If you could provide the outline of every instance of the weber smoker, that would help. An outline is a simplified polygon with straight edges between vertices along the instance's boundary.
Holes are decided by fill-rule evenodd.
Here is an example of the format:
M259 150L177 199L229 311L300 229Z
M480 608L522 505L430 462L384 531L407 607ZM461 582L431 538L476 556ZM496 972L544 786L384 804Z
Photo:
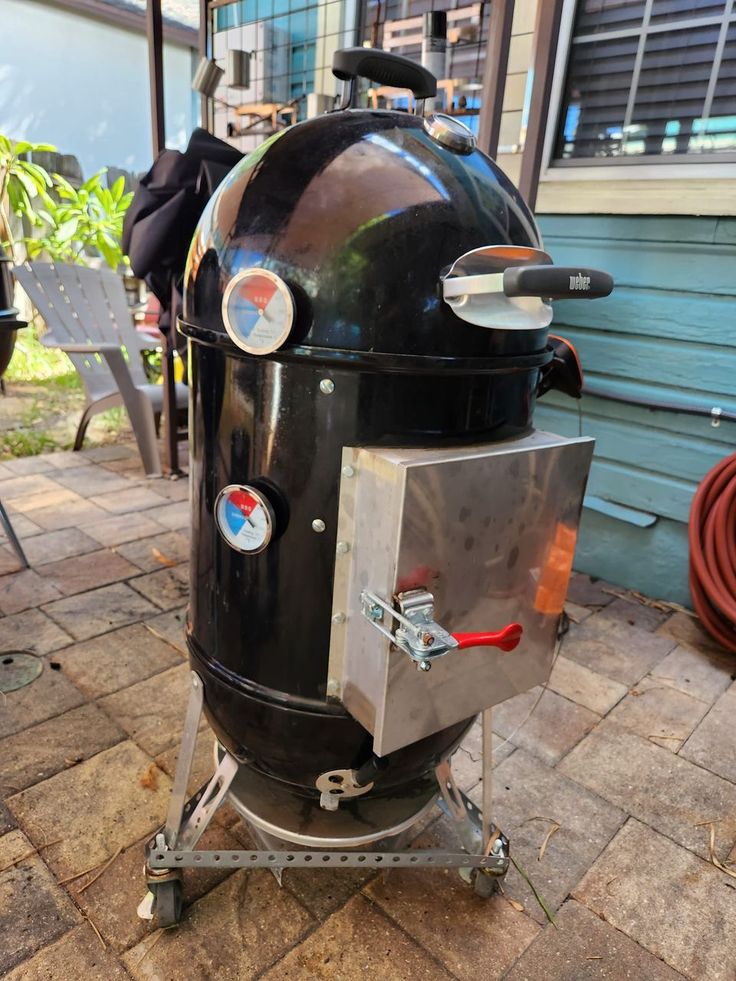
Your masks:
M455 786L449 760L478 713L483 712L484 773L490 772L490 707L545 681L551 668L592 449L590 439L566 439L532 429L535 396L551 384L574 390L576 365L549 342L550 298L604 296L613 288L610 276L593 270L557 268L543 250L533 218L512 184L453 117L421 114L421 99L435 95L435 80L425 69L392 54L359 48L337 52L333 70L348 88L343 108L282 131L237 165L210 201L191 245L180 329L189 338L192 530L191 593L187 632L193 683L167 821L146 848L149 893L139 912L167 926L181 917L181 870L191 866L300 867L457 867L480 895L489 895L508 866L508 841L492 821L489 779L479 809ZM223 800L243 817L258 847L253 851L209 852L194 847ZM405 850L409 831L438 801L456 825L462 845L456 852ZM352 108L360 76L413 90L416 114ZM217 736L213 777L190 801L186 791L202 710Z

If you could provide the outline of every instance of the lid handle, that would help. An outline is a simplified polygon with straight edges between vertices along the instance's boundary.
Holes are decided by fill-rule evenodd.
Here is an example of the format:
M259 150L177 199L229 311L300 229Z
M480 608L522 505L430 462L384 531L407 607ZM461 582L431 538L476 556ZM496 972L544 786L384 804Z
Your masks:
M379 84L393 87L410 89L417 100L434 97L437 91L436 78L425 68L407 58L378 49L358 47L352 47L339 50L334 53L332 67L333 74L340 80L351 81L358 77L362 77Z
M545 299L590 299L608 296L613 290L613 279L608 273L593 269L573 267L561 267L550 265L510 266L503 271L503 292L508 297L537 297Z

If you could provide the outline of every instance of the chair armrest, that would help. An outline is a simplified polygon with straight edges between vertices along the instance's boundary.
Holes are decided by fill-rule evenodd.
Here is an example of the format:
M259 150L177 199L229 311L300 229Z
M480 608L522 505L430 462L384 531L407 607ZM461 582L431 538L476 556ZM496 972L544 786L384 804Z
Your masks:
M54 346L67 353L88 354L100 354L105 360L114 378L125 404L127 408L141 397L145 397L136 386L130 373L130 369L120 346L108 343L74 344L63 343Z
M54 342L48 344L44 341L45 346L56 348L66 353L93 354L99 353L102 354L121 350L118 345L107 343L79 343L75 344Z
M140 330L136 328L136 333L140 351L146 351L155 350L162 347L166 341L163 336L155 327L150 330Z
M105 359L123 397L125 403L130 398L136 399L137 389L133 380L122 350L119 345L101 342L99 343L70 343L54 344L53 346L66 353L73 354L100 354Z

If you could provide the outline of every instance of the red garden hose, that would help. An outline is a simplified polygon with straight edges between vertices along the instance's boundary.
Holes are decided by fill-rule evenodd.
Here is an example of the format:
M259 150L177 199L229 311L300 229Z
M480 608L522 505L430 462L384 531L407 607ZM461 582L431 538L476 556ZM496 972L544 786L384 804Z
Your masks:
M732 454L717 464L704 478L696 493L691 507L689 523L689 542L690 554L689 583L696 611L708 632L728 650L736 654L736 454Z

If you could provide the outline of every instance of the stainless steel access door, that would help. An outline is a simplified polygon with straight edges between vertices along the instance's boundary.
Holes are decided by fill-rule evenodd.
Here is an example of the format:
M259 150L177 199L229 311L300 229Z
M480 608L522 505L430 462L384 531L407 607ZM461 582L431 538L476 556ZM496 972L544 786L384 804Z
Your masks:
M538 431L522 439L468 448L440 450L345 448L343 455L328 689L374 735L374 751L382 756L546 681L551 667L558 622L571 569L576 535L594 440L567 439ZM485 647L451 652L434 660L430 671L419 671L412 659L386 639L361 612L361 592L367 588L392 603L395 593L421 585L435 597L435 620L451 632L490 631L515 621L525 630L520 644L512 653ZM394 626L386 615L384 626Z

